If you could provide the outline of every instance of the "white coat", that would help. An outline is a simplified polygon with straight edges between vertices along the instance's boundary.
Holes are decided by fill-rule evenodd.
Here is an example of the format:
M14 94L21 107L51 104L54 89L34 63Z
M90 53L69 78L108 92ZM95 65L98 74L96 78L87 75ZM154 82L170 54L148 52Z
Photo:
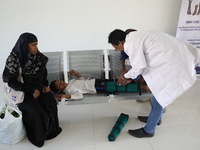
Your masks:
M124 49L125 53L129 56L130 63L132 67L125 75L125 78L130 78L135 79L140 73L147 83L152 93L162 107L165 107L174 101L178 97L191 87L195 83L196 79L196 72L194 68L200 63L200 51L191 45L165 33L153 31L138 31L129 33L126 37L124 45Z

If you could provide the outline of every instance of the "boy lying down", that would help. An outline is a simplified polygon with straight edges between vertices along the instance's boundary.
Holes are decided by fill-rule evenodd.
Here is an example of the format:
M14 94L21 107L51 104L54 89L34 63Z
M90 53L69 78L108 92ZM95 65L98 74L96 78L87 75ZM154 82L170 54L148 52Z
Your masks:
M86 79L79 74L74 70L72 70L68 72L68 74L76 76L79 79L73 79L69 81L69 83L64 82L66 81L55 80L50 83L50 89L54 92L58 93L58 95L56 97L59 101L63 98L76 100L81 99L83 98L83 94L92 93L96 93L104 91L104 83L110 81L115 81L112 79ZM132 81L131 79L130 82ZM66 94L61 94L64 93ZM148 90L148 87L147 88Z
M83 98L83 94L92 93L94 93L101 92L103 88L104 90L104 82L112 81L114 80L103 79L105 80L97 79L86 79L83 77L78 73L74 70L72 70L68 72L68 74L76 76L79 79L73 79L69 81L69 83L64 82L66 81L55 80L50 83L50 88L53 92L60 93L56 96L57 100L61 100L63 98L72 99L76 100L81 99ZM61 93L65 93L66 94L61 94Z

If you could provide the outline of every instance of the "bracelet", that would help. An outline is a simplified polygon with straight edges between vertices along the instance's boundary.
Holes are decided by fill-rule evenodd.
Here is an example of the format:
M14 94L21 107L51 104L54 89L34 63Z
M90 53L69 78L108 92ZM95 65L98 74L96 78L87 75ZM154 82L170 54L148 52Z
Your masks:
M124 79L122 75L121 78L122 80L126 80L125 77Z

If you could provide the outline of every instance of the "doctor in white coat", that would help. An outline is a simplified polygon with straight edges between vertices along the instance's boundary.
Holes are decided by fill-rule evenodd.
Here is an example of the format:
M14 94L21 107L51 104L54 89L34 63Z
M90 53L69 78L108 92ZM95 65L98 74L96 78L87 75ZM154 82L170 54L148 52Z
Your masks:
M153 95L152 100L152 107L148 117L146 117L146 123L145 127L139 129L133 130L129 130L129 134L135 137L153 137L155 132L156 126L161 118L163 112L163 108L167 106L171 103L178 97L186 91L191 87L192 87L196 80L196 74L195 67L200 66L200 51L191 45L165 33L153 31L135 31L128 34L121 30L117 29L110 33L108 38L108 42L117 50L124 51L129 57L130 63L132 68L126 73L118 78L118 84L124 85L129 82L130 79L134 79L141 73L149 87Z

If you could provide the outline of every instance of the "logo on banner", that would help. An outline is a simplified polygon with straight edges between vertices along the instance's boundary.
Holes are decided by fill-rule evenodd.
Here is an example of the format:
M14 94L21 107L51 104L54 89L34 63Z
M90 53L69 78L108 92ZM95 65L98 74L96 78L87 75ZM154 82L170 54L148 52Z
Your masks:
M183 40L192 45L198 49L200 50L200 0L182 0L182 4L180 12L179 20L177 30L176 37ZM200 67L199 67L195 69L198 74L200 74Z
M193 11L192 8L191 9L193 0L188 0L189 3L188 4L187 14L190 15L199 15L200 13L200 3L199 3L195 5Z

